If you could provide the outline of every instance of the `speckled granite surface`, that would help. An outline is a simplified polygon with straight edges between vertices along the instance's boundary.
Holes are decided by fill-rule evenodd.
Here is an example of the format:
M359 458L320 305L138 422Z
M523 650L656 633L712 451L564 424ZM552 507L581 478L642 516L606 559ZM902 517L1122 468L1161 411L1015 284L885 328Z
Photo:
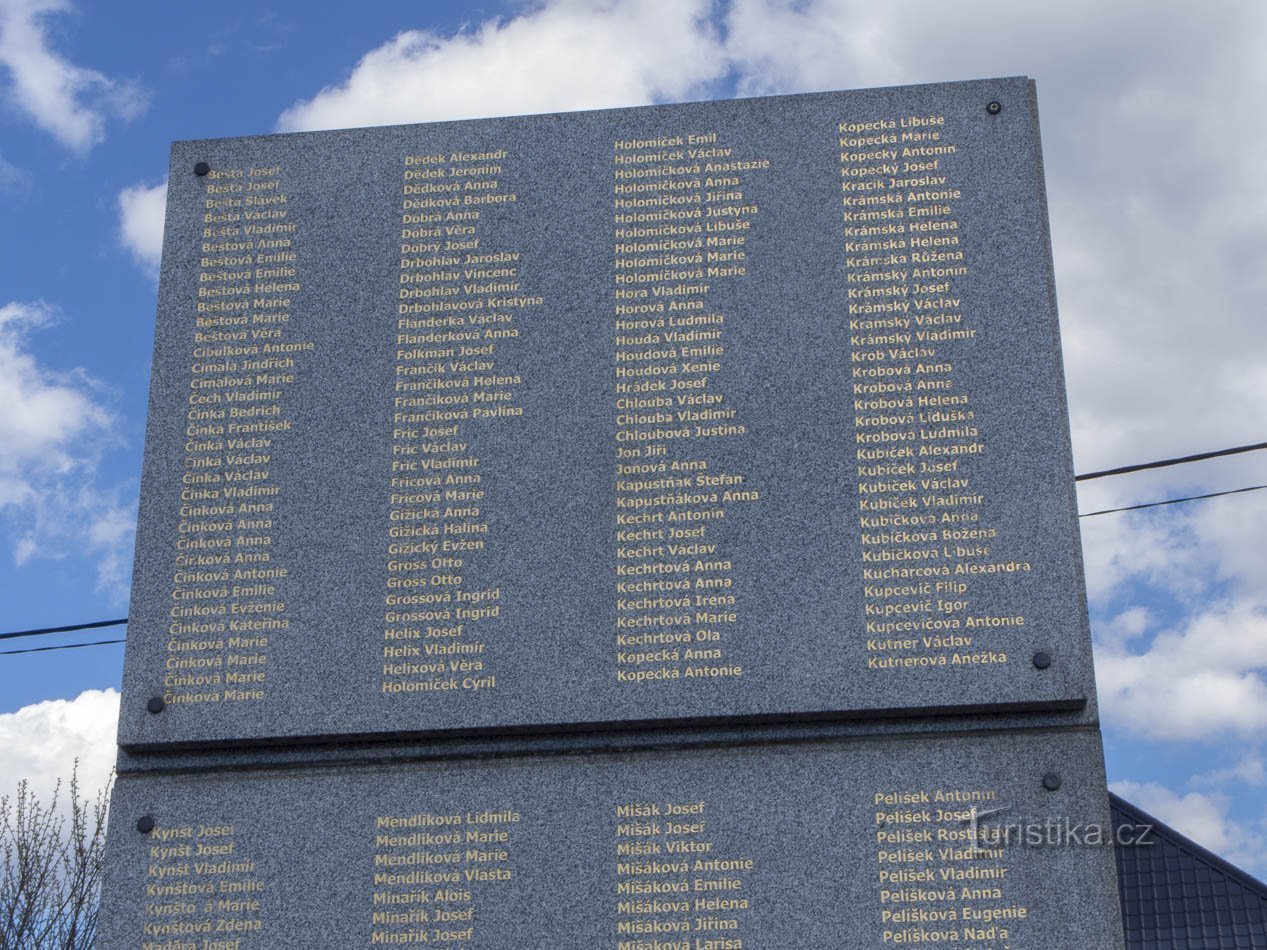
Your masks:
M738 717L1082 707L1094 722L1093 690L1032 83L1005 80L176 144L174 150L120 737L125 746Z

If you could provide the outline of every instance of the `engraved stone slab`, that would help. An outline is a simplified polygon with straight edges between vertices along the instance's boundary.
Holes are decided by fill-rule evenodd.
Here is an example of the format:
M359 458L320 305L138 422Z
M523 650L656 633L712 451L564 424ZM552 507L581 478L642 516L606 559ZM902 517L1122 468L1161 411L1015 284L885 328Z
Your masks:
M1090 732L817 743L610 755L492 759L355 768L122 776L113 802L100 945L103 950L146 947L287 948L411 945L494 948L683 948L790 947L841 950L943 945L1038 950L1121 946L1111 839L1096 845L1093 830L1110 828L1099 738ZM139 817L149 814L156 825L147 835L135 830ZM1046 772L1063 776L1059 790L1042 787Z
M361 130L176 143L173 152L120 737L125 747L652 722L1083 708L1093 692L1033 84L1015 79Z

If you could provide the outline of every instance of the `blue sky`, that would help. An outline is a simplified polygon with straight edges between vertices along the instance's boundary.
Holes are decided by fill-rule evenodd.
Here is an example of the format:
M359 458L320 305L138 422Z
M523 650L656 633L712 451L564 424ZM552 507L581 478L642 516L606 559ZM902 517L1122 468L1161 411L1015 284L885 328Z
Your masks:
M125 615L154 318L156 260L169 142L178 139L1026 74L1038 81L1077 470L1081 471L1259 441L1266 437L1267 176L1262 174L1265 10L1252 0L1207 6L1161 0L1076 0L1057 6L987 0L866 3L853 0L551 0L529 3L112 3L0 0L0 627L11 630ZM1084 537L1110 777L1127 796L1259 874L1267 874L1267 776L1262 757L1267 714L1267 498L1267 492L1084 521ZM0 775L52 776L78 751L98 772L110 763L114 710L123 650L101 647L0 658ZM1083 511L1267 482L1263 453L1084 484Z

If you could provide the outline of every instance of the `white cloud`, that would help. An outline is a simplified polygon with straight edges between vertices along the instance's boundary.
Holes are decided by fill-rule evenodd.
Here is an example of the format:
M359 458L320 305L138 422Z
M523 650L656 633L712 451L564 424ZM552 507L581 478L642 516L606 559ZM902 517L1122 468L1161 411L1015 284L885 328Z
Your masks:
M1223 737L1260 744L1267 718L1267 568L1261 556L1261 539L1267 532L1267 499L1251 495L1217 499L1155 512L1098 517L1083 521L1083 539L1095 630L1097 675L1106 726L1154 739L1190 741ZM1110 504L1134 490L1141 497L1165 498L1192 492L1196 486L1152 477L1137 488L1100 489L1095 504ZM1252 469L1262 463L1247 459L1222 465L1221 482L1231 485L1262 477Z
M87 690L74 699L48 701L24 707L13 713L0 714L0 796L12 796L21 780L25 779L38 799L47 804L58 780L69 781L74 761L78 758L81 797L92 797L107 781L115 761L119 693L111 690ZM67 805L63 792L62 804Z
M1155 626L1155 616L1149 608L1142 606L1133 606L1098 624L1096 634L1098 642L1104 645L1122 648L1130 642L1136 640Z
M25 191L30 185L30 175L26 170L14 165L0 153L0 193L11 193Z
M714 8L709 0L553 0L508 20L494 19L451 36L417 30L407 31L366 54L342 83L325 88L309 100L296 103L279 117L278 128L285 131L349 127L620 106L681 98L699 94L725 74L725 55L707 18Z
M30 349L29 334L53 322L54 310L43 303L10 303L0 306L0 404L5 407L0 416L0 525L7 529L13 558L18 567L37 557L58 557L85 552L97 559L98 586L120 600L126 586L126 564L134 519L130 502L123 497L121 489L103 490L96 481L96 464L105 449L118 443L117 419L106 405L100 385L82 370L58 371L45 366Z
M1189 512L1177 511L1164 521L1122 513L1085 519L1081 523L1088 594L1093 606L1110 601L1127 583L1144 584L1192 597L1199 595L1206 588L1206 580L1214 568L1217 552L1195 534L1188 519ZM1117 503L1109 502L1106 507L1118 507Z
M0 65L8 75L6 96L36 124L66 146L80 152L85 152L104 138L107 116L131 118L144 109L145 97L134 83L109 78L97 71L73 64L50 47L48 18L72 10L69 0L0 0Z
M1193 505L1191 524L1203 542L1219 552L1218 576L1236 589L1251 593L1261 604L1267 604L1267 558L1263 558L1263 538L1267 536L1267 492L1229 497ZM1219 487L1238 487L1266 482L1267 453L1256 453L1235 464L1225 464L1220 467Z
M761 95L859 87L869 85L902 83L914 81L909 54L901 46L926 30L900 30L899 23L907 15L901 8L843 0L815 0L791 5L780 0L737 0L730 7L726 20L728 49L737 64L739 95ZM938 15L925 9L915 15Z
M1178 628L1159 631L1141 653L1130 652L1121 645L1102 642L1096 656L1097 681L1105 718L1113 725L1150 738L1191 740L1223 734L1237 734L1257 740L1267 726L1267 685L1263 675L1267 668L1267 610L1240 603L1195 612Z
M1263 832L1261 823L1239 821L1228 815L1229 801L1224 795L1193 792L1181 795L1158 783L1123 781L1110 784L1112 791L1198 843L1236 865L1260 873L1267 867L1267 837Z
M1267 786L1267 769L1261 756L1251 753L1242 755L1235 765L1194 776L1192 784L1201 787L1219 787L1239 783L1255 787Z
M24 474L34 471L66 473L77 465L74 446L88 435L111 428L112 416L95 398L92 382L81 372L57 373L42 367L28 348L28 331L47 325L54 317L52 309L43 303L9 303L0 308L0 403L7 409L0 419L0 444L5 448L0 457L0 504L22 501L30 487L23 482Z
M118 196L121 240L136 260L151 276L156 277L161 259L167 191L167 181L154 186L140 184L125 188Z

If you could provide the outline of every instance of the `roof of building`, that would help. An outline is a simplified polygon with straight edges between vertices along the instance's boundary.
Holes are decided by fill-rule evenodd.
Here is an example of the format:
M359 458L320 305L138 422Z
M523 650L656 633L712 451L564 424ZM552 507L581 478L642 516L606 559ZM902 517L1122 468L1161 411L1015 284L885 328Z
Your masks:
M1110 794L1113 825L1118 834L1115 850L1127 950L1240 950L1244 948L1267 948L1267 886L1120 797ZM1123 844L1125 834L1148 825L1153 829L1138 845Z

